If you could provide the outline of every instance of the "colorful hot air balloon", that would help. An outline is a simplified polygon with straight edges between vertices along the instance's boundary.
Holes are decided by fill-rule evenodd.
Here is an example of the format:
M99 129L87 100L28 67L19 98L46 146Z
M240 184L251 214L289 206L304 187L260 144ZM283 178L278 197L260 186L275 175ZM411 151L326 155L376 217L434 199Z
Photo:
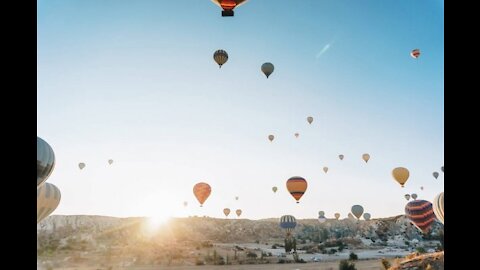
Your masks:
M435 171L434 173L433 171L433 177L436 179L438 179L439 173Z
M230 209L229 208L225 208L224 207L223 212L226 217L228 217L229 213L230 213Z
M433 210L435 215L439 221L443 224L444 224L444 192L442 192L436 196L433 201Z
M371 217L371 214L367 213L364 213L363 216L366 221L369 221Z
M335 213L334 215L337 220L340 218L340 213Z
M326 217L322 215L323 216L319 216L318 219L319 223L323 223L327 221L327 218Z
M269 135L268 138L271 142L274 140L274 135Z
M212 0L213 4L214 3L223 9L222 13L222 17L227 17L234 16L234 12L233 10L237 7L247 2L247 0Z
M323 170L326 174L328 171L328 167L323 167Z
M86 164L82 162L83 163L79 163L78 165L80 169L81 170L85 168L86 166Z
M417 59L420 55L420 51L419 49L416 49L412 50L410 54L413 58Z
M273 188L272 186L272 190L275 194L276 193L278 189L275 185Z
M242 210L241 209L237 209L236 211L237 217L240 217L241 213L242 215Z
M297 202L298 204L300 199L304 194L307 188L307 182L304 178L297 176L293 177L292 177L287 180L286 185L287 189Z
M37 224L45 218L49 216L58 206L60 202L61 198L61 194L59 189L54 185L50 183L45 183L37 189Z
M353 205L351 209L352 214L359 220L362 215L364 211L363 207L360 205Z
M214 52L214 56L213 57L215 61L219 66L220 69L222 65L226 63L228 59L228 55L226 51L220 49Z
M405 207L405 212L406 216L421 232L426 233L429 231L435 219L435 215L432 207L432 203L424 200L416 200L408 203Z
M269 77L273 72L274 70L274 67L272 63L267 62L267 63L262 64L261 69L261 71L265 74L268 79Z
M401 186L402 187L404 187L404 185L407 181L409 177L409 170L403 167L398 167L394 169L393 168L392 174L394 178Z
M410 195L409 194L405 194L404 196L407 201L410 199Z
M54 168L55 164L55 156L53 150L49 144L41 138L37 136L37 188L39 188L48 178L51 174Z
M108 160L109 165L111 165L113 162L113 160L111 159Z
M343 160L344 159L344 155L342 154L340 154L339 157L340 160Z
M297 139L299 137L299 133L296 133L294 134Z
M280 227L286 230L288 236L291 232L296 226L297 225L295 217L291 215L285 215L280 218Z
M313 117L309 116L308 118L307 116L307 121L310 125L313 121Z
M200 207L203 207L203 204L211 194L211 188L209 184L203 182L199 182L201 183L198 183L194 186L193 191L195 196L199 202L200 203Z
M362 158L367 164L370 158L370 155L367 153L366 153L362 155Z
M415 200L416 200L418 196L416 193L412 193L414 194L411 194L412 199Z

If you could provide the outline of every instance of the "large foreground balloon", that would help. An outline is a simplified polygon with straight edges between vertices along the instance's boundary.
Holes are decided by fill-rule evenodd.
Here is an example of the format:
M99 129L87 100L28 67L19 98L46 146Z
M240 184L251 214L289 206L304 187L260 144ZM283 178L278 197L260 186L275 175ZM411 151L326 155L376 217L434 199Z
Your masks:
M392 175L397 182L402 186L400 187L404 187L404 185L407 181L409 177L409 170L403 167L396 167L398 168L394 168L392 172Z
M215 61L219 66L220 69L222 65L226 63L228 59L228 55L226 51L220 49L214 52L214 56L213 57Z
M439 175L439 173L435 171L434 173L433 171L433 175L435 179L437 179Z
M267 62L267 63L262 64L261 69L261 71L265 74L267 78L273 73L274 69L274 67L272 63Z
M237 217L240 217L241 213L242 215L242 210L241 209L237 209L236 211Z
M362 158L367 164L370 158L370 155L367 153L366 153L362 155Z
M405 212L406 216L418 229L424 233L427 233L430 229L435 219L435 215L432 207L432 203L424 200L416 200L408 203L405 207Z
M364 208L360 205L353 205L351 209L352 214L359 220L362 215L364 211Z
M340 218L340 213L335 213L334 215L337 220Z
M433 210L435 215L439 221L443 224L444 224L444 192L439 193L434 199L433 204Z
M211 188L209 184L203 182L199 182L201 183L198 183L194 186L193 191L195 196L199 202L201 207L203 206L203 204L210 195L211 193Z
M280 218L280 227L286 230L287 234L288 235L296 226L297 225L295 217L291 215L285 215Z
M271 142L274 140L274 135L269 135L268 138Z
M307 116L307 121L310 125L313 121L313 117L309 116L308 118Z
M298 204L300 199L304 194L307 188L307 181L303 178L299 176L295 176L288 179L286 183L287 190L288 190L290 194L294 197Z
M55 164L55 156L53 150L49 144L39 137L37 135L37 188L39 188L48 178L52 172L54 168Z
M414 194L411 194L412 199L415 200L416 200L418 196L416 193L412 193Z
M366 221L369 221L371 217L371 214L369 213L364 213L363 216Z
M272 186L272 190L275 194L276 193L278 189L275 185L273 188Z
M81 170L85 168L86 166L86 164L82 162L83 163L79 163L78 165L80 169Z
M59 204L61 198L61 194L59 189L54 185L50 183L44 183L41 187L37 189L37 223L38 223L48 216L56 209Z
M247 0L212 0L213 4L214 3L223 9L222 13L222 17L227 17L234 16L234 12L233 10L237 7L247 2Z
M410 54L413 58L417 59L420 55L420 51L419 49L416 49L412 50Z
M410 196L411 198L410 194L405 194L404 196L407 201L410 200Z
M230 213L230 209L229 208L225 208L224 207L223 212L226 217L228 217L228 216Z

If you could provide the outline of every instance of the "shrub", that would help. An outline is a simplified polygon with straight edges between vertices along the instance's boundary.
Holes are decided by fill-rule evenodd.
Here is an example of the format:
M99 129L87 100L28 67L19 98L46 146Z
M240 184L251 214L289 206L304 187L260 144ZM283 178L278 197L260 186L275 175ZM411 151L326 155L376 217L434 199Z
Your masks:
M334 249L330 249L328 252L328 254L334 254L338 251L337 250L333 248Z
M388 270L391 266L390 262L386 259L382 259L382 260L381 262L385 270Z
M252 258L257 258L257 254L253 252L248 252L247 255L247 257Z
M349 256L349 260L358 260L358 258L357 254L356 254L353 252L351 252Z
M285 262L285 260L283 259L279 259L278 263L280 264L284 264Z
M204 265L204 261L201 260L197 258L195 262L195 265Z
M426 252L425 248L421 247L417 247L416 250L418 253L422 254L426 253Z
M341 260L339 266L339 270L357 270L354 263L352 263L346 260Z

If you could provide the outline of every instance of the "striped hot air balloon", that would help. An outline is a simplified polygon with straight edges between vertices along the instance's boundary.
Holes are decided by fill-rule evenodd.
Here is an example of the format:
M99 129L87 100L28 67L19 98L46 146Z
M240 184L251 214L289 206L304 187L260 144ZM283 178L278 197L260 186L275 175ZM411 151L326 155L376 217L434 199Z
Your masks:
M416 49L412 50L410 54L413 58L417 59L420 55L420 51L419 49Z
M300 199L304 194L307 188L307 181L303 178L299 176L294 176L287 180L286 185L287 189L297 202L298 204Z
M433 210L435 215L439 221L443 224L444 224L444 192L439 193L434 199L433 204Z
M281 228L286 230L288 236L291 232L296 227L297 223L295 217L291 215L285 215L280 218L280 226Z
M234 16L234 12L233 10L237 7L245 3L246 3L247 0L212 0L213 4L214 3L223 9L222 13L222 17L229 17Z
M201 183L198 183L194 186L193 191L195 196L199 202L200 203L200 207L203 207L203 204L210 195L211 193L211 188L209 184L203 182L199 182Z
M59 189L54 185L50 183L44 183L41 187L37 189L37 223L38 223L51 214L58 206L60 202L61 198L61 194Z
M429 231L435 219L435 215L433 211L432 203L425 200L415 200L408 203L405 207L405 212L406 216L421 232L426 233Z
M55 156L53 150L49 144L41 138L37 136L37 188L39 188L48 178L51 174L54 168L55 164Z
M215 61L219 66L220 69L222 65L226 63L228 59L228 55L226 51L221 49L214 52L214 56L213 57Z

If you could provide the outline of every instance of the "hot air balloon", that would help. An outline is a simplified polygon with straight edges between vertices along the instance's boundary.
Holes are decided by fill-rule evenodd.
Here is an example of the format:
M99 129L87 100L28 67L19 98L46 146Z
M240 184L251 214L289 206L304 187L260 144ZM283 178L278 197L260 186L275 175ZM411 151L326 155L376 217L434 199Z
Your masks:
M340 154L339 157L340 160L343 160L344 159L344 155L342 154Z
M209 184L203 182L199 182L201 183L198 183L194 186L193 191L195 196L199 202L200 203L200 207L203 207L203 204L210 195L211 191L211 188Z
M269 135L268 138L271 142L274 140L274 135Z
M54 185L50 183L45 183L37 189L37 224L45 218L47 217L56 209L60 202L61 198L61 194L59 189Z
M320 216L324 216L325 214L325 212L323 211L319 211L318 214Z
M183 204L184 207L187 207L188 203L187 201L184 201Z
M362 158L367 164L370 158L370 155L367 153L366 153L362 155Z
M225 208L224 207L223 212L226 217L228 217L229 213L230 213L230 209L229 208Z
M291 232L296 226L297 225L295 217L291 215L285 215L280 218L280 227L286 230L287 234L287 236L290 235Z
M334 215L337 220L340 218L340 213L335 213Z
M408 179L409 177L409 170L403 167L398 167L394 169L393 168L392 174L394 178L401 186L402 187L404 187L404 185Z
M420 51L419 49L416 49L412 50L410 54L413 58L417 59L420 55Z
M240 198L237 196L236 195L235 200L238 200Z
M234 16L234 11L232 10L248 1L246 0L212 0L212 2L223 9L222 13L222 17L229 17Z
M319 223L323 223L327 221L327 218L326 217L322 215L323 216L319 216L318 219Z
M275 185L273 188L272 186L272 190L275 194L276 193L278 189Z
M300 199L304 194L307 188L307 182L304 178L297 176L293 177L292 177L287 180L286 185L287 189L297 202L298 204Z
M426 233L430 230L431 226L435 219L435 215L432 207L432 203L424 200L416 200L408 203L405 207L405 212L406 216L421 232Z
M109 165L111 165L113 162L113 160L111 159L108 160Z
M442 166L441 168L442 174L444 171L444 166Z
M444 224L444 192L442 192L436 196L433 201L433 210L435 215L439 221L443 224Z
M404 196L407 201L410 199L410 195L409 194L405 194Z
M415 200L416 200L418 196L416 193L412 193L414 194L411 194L412 199Z
M267 63L262 64L261 69L261 71L265 74L267 78L273 73L274 69L274 67L272 63L267 62Z
M220 69L222 65L226 63L228 59L228 55L226 51L220 49L214 52L214 56L213 57L215 61L219 66Z
M366 221L369 221L371 217L371 214L367 213L364 213L363 216Z
M307 121L310 125L313 121L313 117L309 116L308 118L307 116Z
M81 162L83 163L79 163L78 165L81 171L84 167L85 169L86 164L85 166L85 163Z
M237 217L240 217L241 213L242 215L242 210L241 209L237 209L236 211Z
M49 144L39 137L37 135L37 188L39 188L48 178L51 174L54 168L55 164L55 156L53 150Z
M326 174L328 171L328 167L323 167L323 170Z
M352 214L359 220L362 215L364 211L363 207L360 205L353 205L351 209Z
M437 172L433 172L433 175L435 179L437 179L439 175L439 173Z
M424 190L424 187L422 186L419 188L422 190Z
M296 133L294 134L297 139L299 137L299 133Z
M350 213L348 213L348 218L352 220L355 220L355 217Z

